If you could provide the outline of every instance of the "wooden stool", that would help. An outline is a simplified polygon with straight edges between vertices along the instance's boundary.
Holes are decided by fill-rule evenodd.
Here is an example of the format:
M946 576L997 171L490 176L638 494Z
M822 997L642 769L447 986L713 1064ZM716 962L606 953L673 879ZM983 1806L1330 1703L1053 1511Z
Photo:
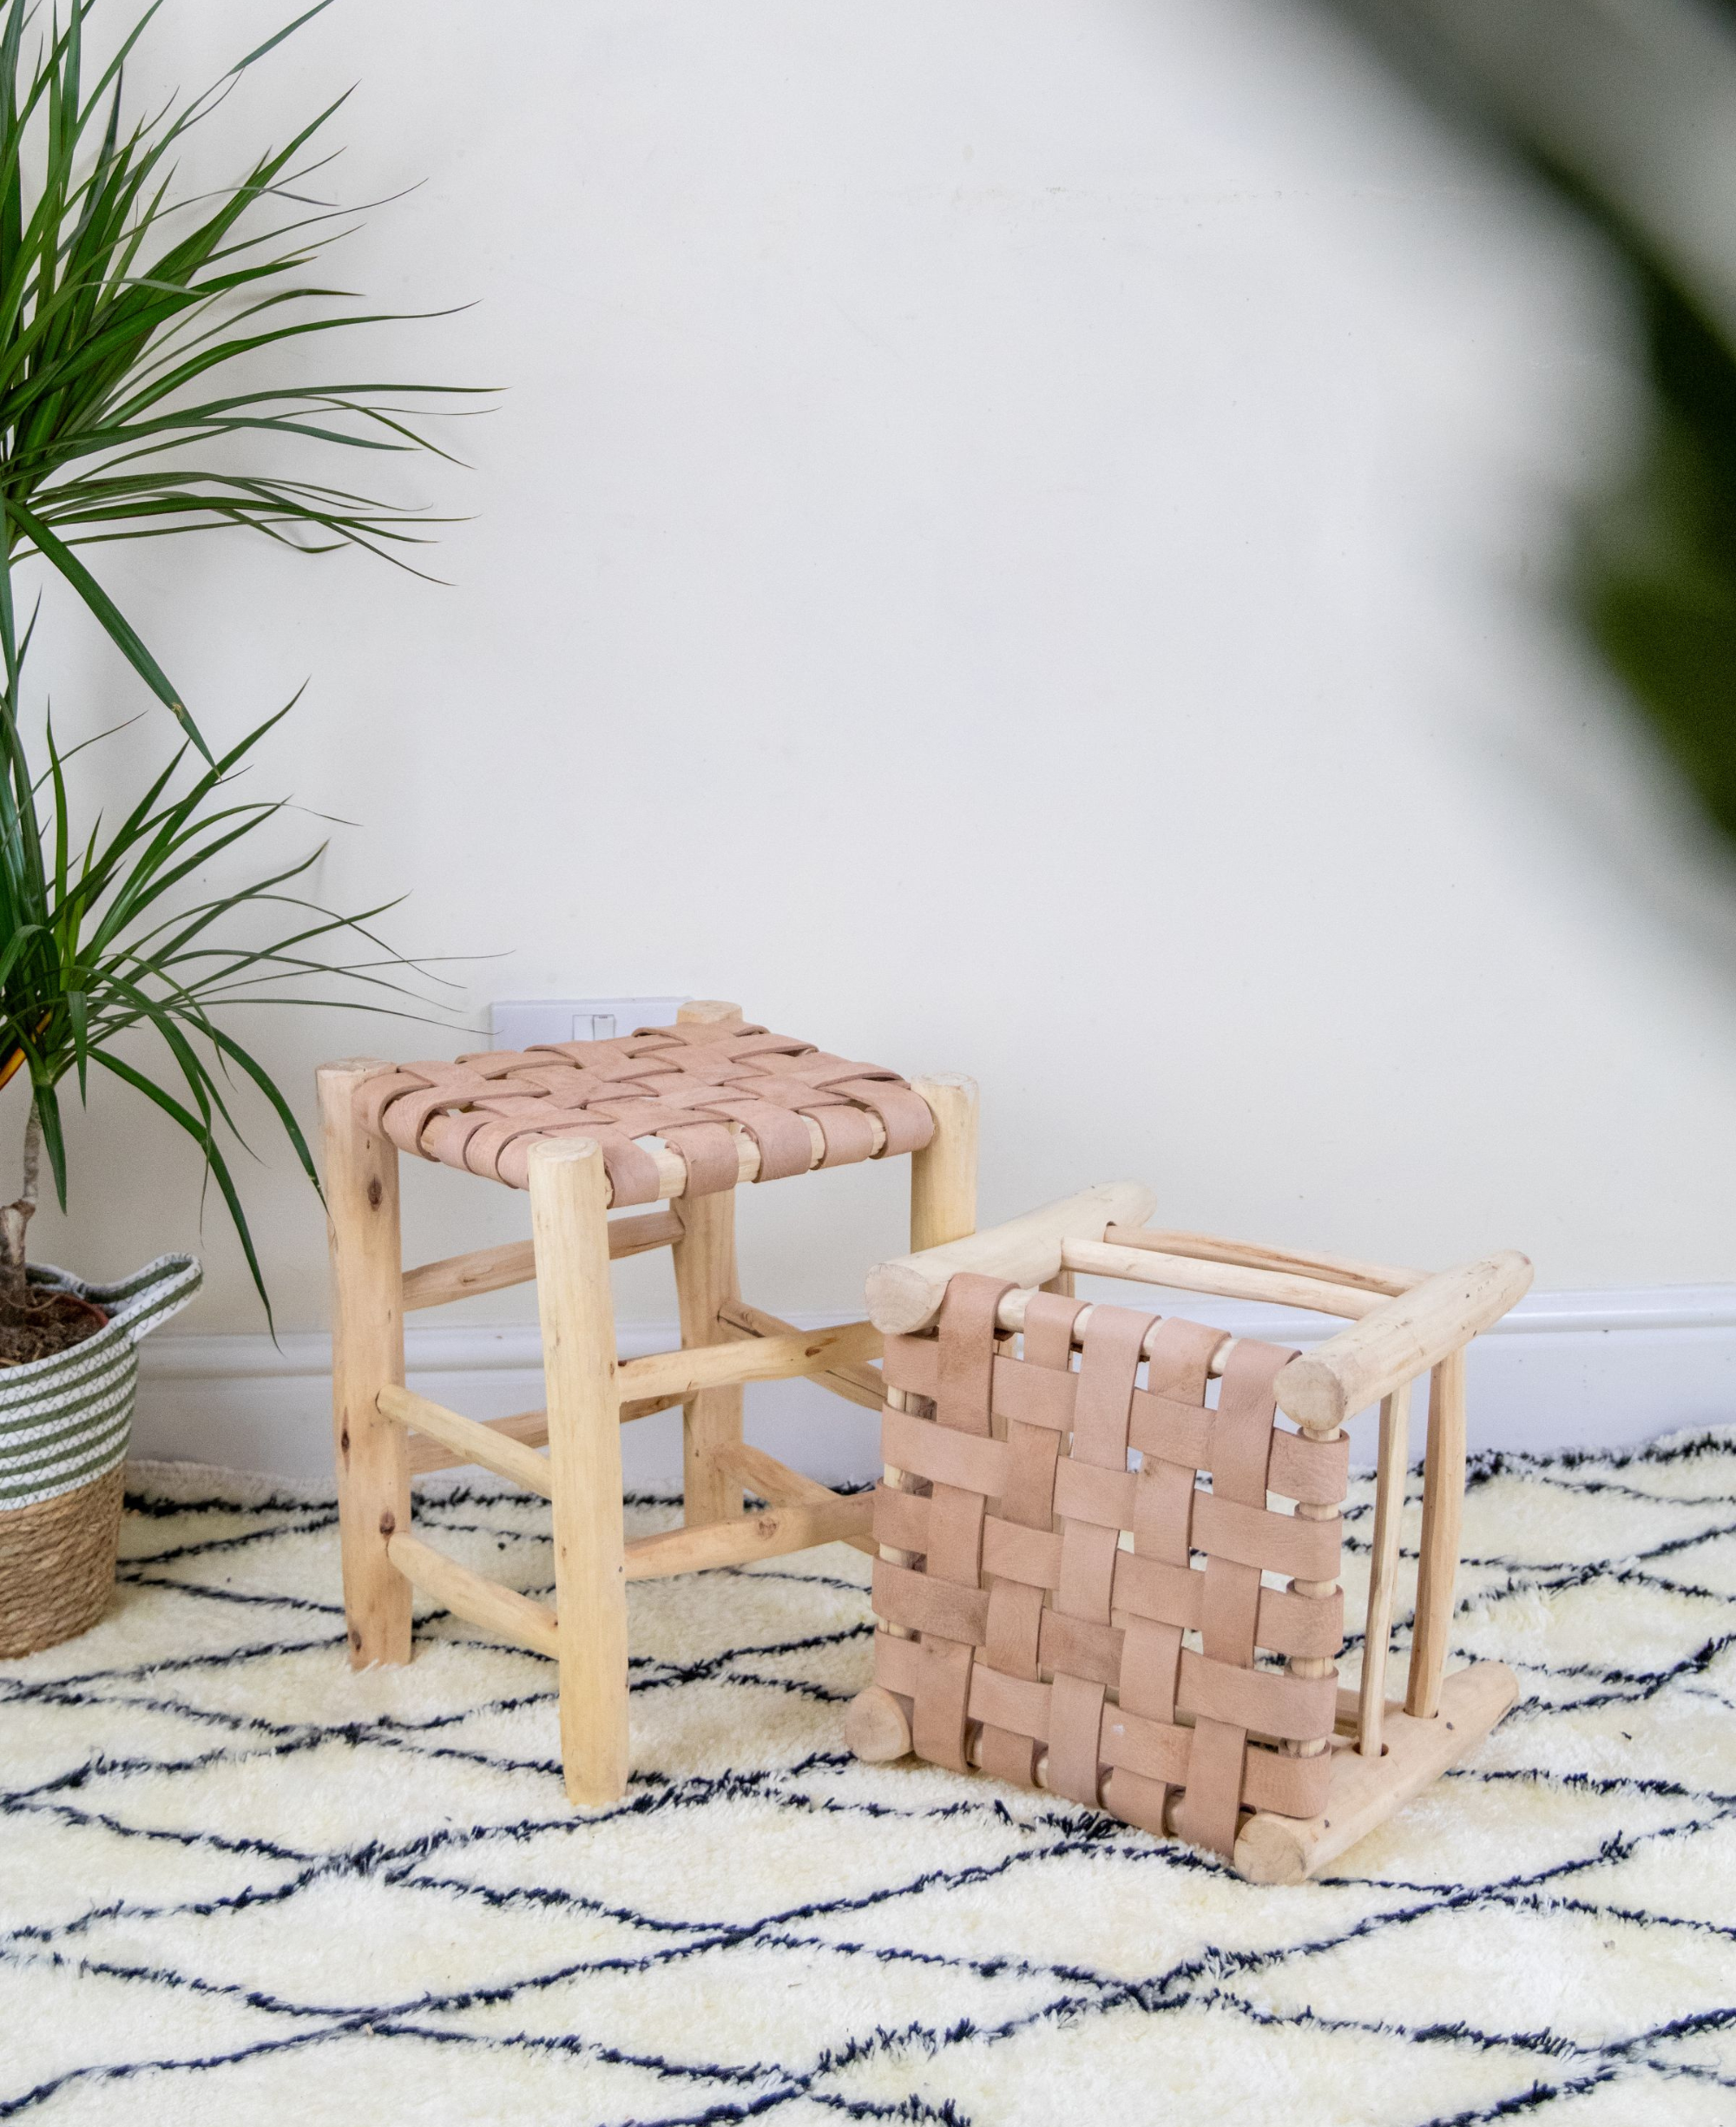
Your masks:
M879 1334L866 1321L807 1334L741 1301L735 1272L734 1187L870 1157L911 1153L911 1235L917 1249L970 1233L975 1220L976 1088L964 1077L903 1078L745 1024L738 1005L698 1002L681 1008L676 1024L623 1038L398 1066L373 1058L332 1064L319 1071L334 1301L333 1390L345 1600L352 1666L410 1660L413 1587L475 1624L557 1659L565 1788L575 1804L607 1804L625 1792L629 1762L625 1582L777 1556L840 1538L871 1551L871 1497L845 1498L742 1443L742 1383L806 1375L848 1400L880 1408ZM483 1425L404 1388L403 1314L536 1278L548 1408ZM475 1574L411 1532L411 1474L475 1462L550 1499L554 1515L556 1608ZM402 1151L529 1190L532 1240L403 1269L397 1172ZM620 1424L680 1404L684 1421L685 1526L631 1544L623 1541ZM609 1280L610 1260L669 1248L682 1327L681 1350L617 1361ZM609 1208L635 1202L667 1207L611 1221ZM768 1502L767 1511L743 1514L744 1486Z
M1139 1184L1102 1185L991 1231L879 1266L868 1279L870 1319L885 1335L884 1472L876 1502L876 1683L852 1702L845 1733L858 1757L881 1762L909 1753L1046 1788L1220 1852L1250 1881L1299 1882L1344 1853L1478 1742L1514 1702L1517 1682L1503 1664L1482 1663L1444 1676L1465 1478L1464 1350L1529 1288L1529 1262L1509 1252L1437 1275L1144 1228L1154 1198ZM1081 1307L1070 1295L1075 1273L1318 1311L1354 1323L1304 1355L1130 1308ZM1338 1507L1347 1483L1347 1417L1379 1404L1378 1461L1362 1676L1356 1693L1332 1689L1343 1634ZM1409 1391L1424 1373L1430 1380L1419 1571L1410 1672L1402 1703L1384 1696L1406 1474Z

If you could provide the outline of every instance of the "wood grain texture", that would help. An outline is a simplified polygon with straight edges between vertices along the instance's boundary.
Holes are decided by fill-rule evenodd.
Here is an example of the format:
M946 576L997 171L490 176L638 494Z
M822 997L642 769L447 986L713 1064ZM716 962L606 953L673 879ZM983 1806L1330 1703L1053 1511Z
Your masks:
M318 1071L332 1291L334 1447L342 1538L342 1574L350 1660L353 1667L409 1662L411 1650L411 1589L387 1554L390 1538L409 1531L411 1511L408 1463L403 1430L381 1415L377 1400L382 1389L404 1383L404 1349L398 1149L386 1137L363 1129L355 1117L354 1092L368 1079L394 1066L378 1058L328 1064Z
M628 1653L619 1413L607 1219L608 1188L603 1160L595 1143L577 1139L540 1142L529 1155L529 1175L548 1403L560 1669L560 1726L566 1791L577 1805L602 1805L619 1799L626 1787L629 1762L627 1675Z
M1450 1353L1431 1373L1417 1603L1406 1698L1406 1711L1418 1718L1430 1718L1438 1708L1451 1626L1460 1548L1466 1464L1465 1360L1463 1349Z

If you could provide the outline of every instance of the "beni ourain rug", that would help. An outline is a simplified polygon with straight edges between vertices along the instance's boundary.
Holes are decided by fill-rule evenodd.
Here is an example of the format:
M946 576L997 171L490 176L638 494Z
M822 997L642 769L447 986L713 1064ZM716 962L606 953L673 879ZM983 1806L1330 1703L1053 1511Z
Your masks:
M191 1465L135 1465L118 1601L86 1637L0 1668L0 2117L58 2123L628 2123L911 2121L986 2127L1233 2123L1729 2127L1736 2113L1736 1431L1612 1459L1484 1459L1470 1493L1457 1647L1516 1667L1522 1701L1473 1759L1309 1887L1253 1889L1213 1860L1049 1798L915 1765L859 1767L841 1748L842 1709L870 1672L865 1558L845 1548L632 1590L635 1780L621 1807L582 1816L562 1799L551 1667L422 1603L415 1663L354 1676L343 1661L334 1508L318 1492ZM418 1511L436 1542L531 1591L552 1579L542 1504L451 1477L428 1484ZM1371 1518L1364 1485L1349 1510L1351 1607ZM651 1502L633 1509L641 1530L671 1518Z

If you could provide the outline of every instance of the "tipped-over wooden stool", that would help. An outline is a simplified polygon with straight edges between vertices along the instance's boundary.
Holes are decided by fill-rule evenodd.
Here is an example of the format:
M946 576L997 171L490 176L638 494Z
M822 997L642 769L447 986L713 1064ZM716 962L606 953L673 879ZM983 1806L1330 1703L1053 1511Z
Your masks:
M868 1279L870 1319L884 1334L884 1480L876 1495L875 1683L851 1704L845 1734L858 1757L881 1762L906 1754L1039 1787L1217 1851L1256 1883L1299 1882L1344 1853L1479 1742L1514 1702L1516 1678L1498 1663L1444 1673L1465 1478L1464 1350L1529 1288L1530 1264L1512 1252L1435 1275L1144 1228L1154 1198L1137 1183L1101 1186L994 1230L879 1266ZM1072 1298L1075 1273L1307 1309L1354 1323L1303 1355L1183 1320ZM1378 1466L1360 1689L1338 1692L1336 1659L1344 1640L1339 1507L1347 1486L1347 1418L1379 1404ZM1407 1689L1402 1703L1384 1696L1405 1483L1410 1389L1430 1376L1418 1584Z
M735 1186L909 1152L912 1246L921 1249L972 1230L976 1179L976 1089L963 1077L903 1078L746 1024L738 1005L685 1005L675 1024L619 1038L408 1064L367 1059L330 1064L319 1072L334 1294L334 1406L345 1599L352 1665L409 1661L414 1587L465 1619L558 1660L562 1755L569 1799L595 1805L619 1798L628 1779L626 1581L743 1563L843 1538L871 1551L870 1496L845 1498L742 1443L742 1383L805 1375L849 1400L880 1408L879 1334L866 1321L806 1334L740 1301L734 1260ZM403 1314L536 1279L548 1407L483 1425L404 1388ZM411 1473L476 1462L552 1501L556 1608L477 1575L412 1533ZM404 1152L529 1191L532 1239L404 1270L399 1233L398 1156ZM635 1543L623 1541L620 1424L680 1404L684 1414L685 1527ZM610 1292L610 1260L669 1248L683 1335L681 1349L618 1362ZM667 1208L611 1220L611 1207L663 1203ZM744 1515L744 1488L769 1502L766 1511Z

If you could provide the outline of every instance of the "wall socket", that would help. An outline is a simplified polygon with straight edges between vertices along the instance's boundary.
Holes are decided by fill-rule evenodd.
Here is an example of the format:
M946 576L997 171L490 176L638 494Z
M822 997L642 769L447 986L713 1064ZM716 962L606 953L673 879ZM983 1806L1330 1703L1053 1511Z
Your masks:
M629 1035L640 1026L671 1024L687 998L679 996L494 1001L491 1006L491 1046L496 1050L521 1050L545 1044L608 1039Z

